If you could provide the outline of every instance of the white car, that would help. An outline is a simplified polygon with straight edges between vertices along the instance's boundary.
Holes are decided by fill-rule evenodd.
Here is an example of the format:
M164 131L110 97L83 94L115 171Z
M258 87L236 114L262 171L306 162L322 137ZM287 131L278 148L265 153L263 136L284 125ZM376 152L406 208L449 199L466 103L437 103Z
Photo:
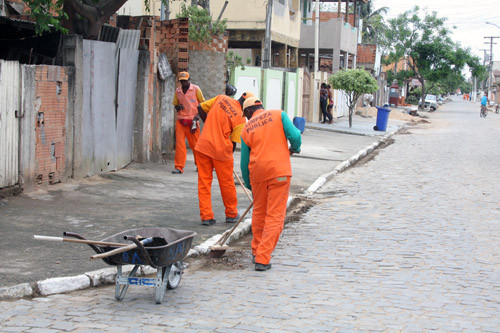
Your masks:
M425 103L424 108L428 108L433 111L437 109L437 104L438 106L436 95L428 94L427 94L425 98ZM420 99L419 106L421 106L421 101Z

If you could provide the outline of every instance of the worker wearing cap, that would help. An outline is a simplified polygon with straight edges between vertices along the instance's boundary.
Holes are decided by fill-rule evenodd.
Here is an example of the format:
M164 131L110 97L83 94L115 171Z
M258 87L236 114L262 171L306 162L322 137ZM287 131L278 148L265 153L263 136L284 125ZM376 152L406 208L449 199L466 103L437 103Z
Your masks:
M175 169L171 172L174 174L181 174L183 173L187 155L185 140L187 138L190 147L194 152L194 147L196 146L200 133L198 122L192 120L198 112L197 107L200 103L205 101L205 99L200 88L190 82L190 77L188 72L181 72L179 75L179 81L181 86L176 89L173 100L173 104L177 112L177 120L175 128L175 135L176 139L175 150L175 161L174 159ZM196 163L196 156L195 158L195 165Z
M300 152L301 140L300 132L292 123L285 112L280 110L264 110L261 101L253 97L248 99L243 103L244 116L249 119L243 129L241 137L241 169L246 187L252 190L254 201L252 220L252 229L253 237L251 245L255 263L255 270L264 271L271 268L271 255L278 241L283 228L292 172L291 168L290 155ZM289 148L287 140L291 143Z
M245 122L242 112L242 106L245 99L254 95L247 91L237 100L225 95L219 95L198 105L199 117L206 122L195 149L195 153L198 169L198 191L200 215L202 224L208 226L216 223L212 209L211 194L211 188L213 177L213 169L216 173L222 198L225 207L226 223L236 223L239 217L237 206L237 197L233 174L233 154L236 142L240 142L240 135ZM237 90L233 87L230 92L226 86L226 94L234 94Z

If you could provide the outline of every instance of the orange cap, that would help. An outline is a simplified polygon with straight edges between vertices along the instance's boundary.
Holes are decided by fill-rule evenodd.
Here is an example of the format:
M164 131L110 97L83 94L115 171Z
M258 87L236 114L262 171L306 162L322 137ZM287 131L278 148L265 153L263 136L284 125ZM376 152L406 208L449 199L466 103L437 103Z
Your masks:
M246 91L248 92L244 92L241 96L242 97L245 99L252 97L256 97L255 96L252 92Z
M184 80L188 80L189 78L189 73L187 72L180 72L179 75L179 81Z
M249 97L244 101L243 106L243 110L244 110L249 107L256 105L262 105L262 103L257 97L253 96L251 97Z

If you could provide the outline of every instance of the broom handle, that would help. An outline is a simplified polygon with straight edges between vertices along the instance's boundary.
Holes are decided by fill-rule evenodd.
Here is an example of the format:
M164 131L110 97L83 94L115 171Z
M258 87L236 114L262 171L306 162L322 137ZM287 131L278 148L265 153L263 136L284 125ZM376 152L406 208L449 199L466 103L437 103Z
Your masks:
M229 237L234 231L236 228L246 215L253 205L253 200L251 203L235 224L229 231L228 233L227 230L215 244L219 244L221 246L226 242Z
M244 185L242 181L234 169L233 168L233 173L234 175L237 179L240 185L241 185L250 201L251 201L252 203L253 199L248 191L248 190Z
M33 235L33 239L38 240L50 241L63 242L70 242L77 243L92 244L96 245L113 246L117 246L121 247L129 244L119 243L115 243L99 241L87 240L77 239L58 237L51 236Z
M89 258L93 259L98 259L108 257L116 254L121 253L137 248L137 244L134 243L127 246L116 249L106 252L94 255ZM154 238L147 238L143 240L140 242L144 245L145 245L152 242Z

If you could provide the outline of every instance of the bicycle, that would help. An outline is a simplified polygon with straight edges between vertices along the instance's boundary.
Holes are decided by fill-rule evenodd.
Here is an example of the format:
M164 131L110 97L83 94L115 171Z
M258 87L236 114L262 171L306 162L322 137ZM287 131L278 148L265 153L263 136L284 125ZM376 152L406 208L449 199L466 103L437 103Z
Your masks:
M487 109L485 105L481 105L480 116L480 117L484 117L484 119L487 115Z

